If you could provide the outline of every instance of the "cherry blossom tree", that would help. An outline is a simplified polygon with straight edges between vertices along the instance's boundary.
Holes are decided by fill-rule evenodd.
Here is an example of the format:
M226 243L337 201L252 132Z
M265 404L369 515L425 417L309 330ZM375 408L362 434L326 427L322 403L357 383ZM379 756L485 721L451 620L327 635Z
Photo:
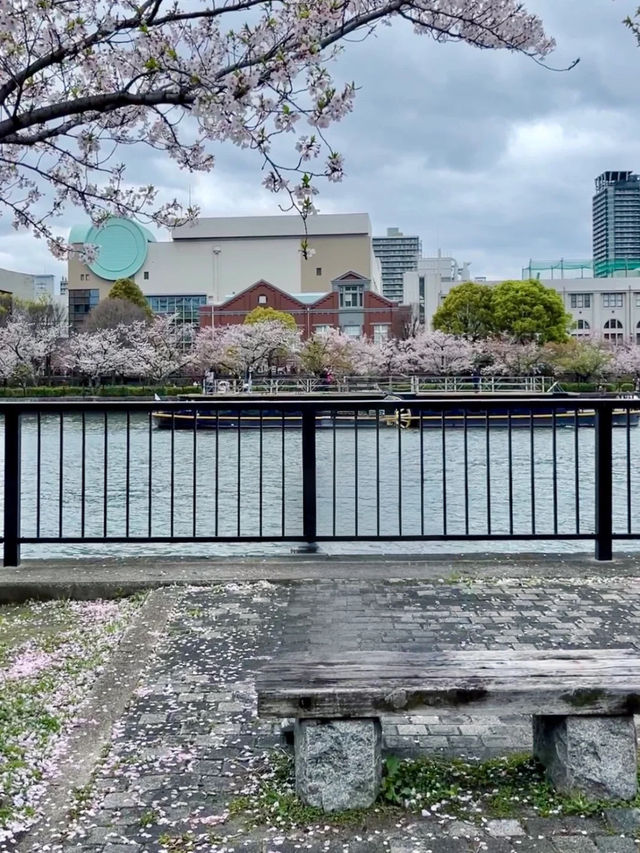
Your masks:
M103 378L114 374L125 373L129 367L129 352L122 346L120 337L117 329L103 329L92 332L85 332L73 335L66 342L64 347L57 357L59 366L89 381L91 385L97 385Z
M194 362L196 355L191 345L193 341L190 328L179 322L176 317L156 317L153 323L139 322L123 328L128 340L126 349L129 363L128 373L161 382L172 376L187 372Z
M493 339L474 342L474 361L478 364L482 364L481 373L488 375L513 377L539 375L547 366L548 362L545 349L538 343L533 341L520 343L508 338L493 338Z
M302 366L305 371L319 376L330 373L336 377L340 377L353 374L355 370L356 354L354 346L355 340L348 336L335 327L315 332L304 344L300 356Z
M473 348L470 342L464 338L438 331L430 332L424 330L413 338L398 342L397 363L403 373L430 375L456 375L468 373L472 369L473 361Z
M619 377L629 376L636 380L640 377L640 346L636 344L616 347L613 353L613 358L612 371Z
M96 223L106 215L146 215L156 223L169 224L197 212L173 202L161 203L153 186L130 186L118 152L140 142L167 155L188 171L208 171L215 163L207 143L225 141L257 151L266 171L265 185L275 191L284 190L303 214L313 212L316 175L335 182L343 177L343 157L326 142L325 129L352 110L356 84L337 85L329 71L330 63L346 41L371 35L378 25L400 17L437 41L462 41L481 48L514 50L540 60L554 48L539 19L526 11L520 0L303 0L223 0L219 3L183 0L104 0L24 0L0 4L2 55L0 63L0 202L17 224L47 238L53 251L63 252L62 241L52 235L51 218L69 203L81 206ZM276 156L273 145L280 134L291 134L290 155Z
M5 325L0 327L0 375L3 379L12 381L24 387L44 375L58 344L60 336L60 328L53 324L46 326L39 326L24 313L15 313Z
M225 336L226 326L202 329L196 336L193 353L193 368L204 376L210 369L218 373L231 373L233 364L225 343Z
M251 373L266 373L271 368L296 359L300 349L300 330L287 328L279 321L268 321L249 325L234 324L212 330L204 329L197 336L195 347L194 362L200 365L204 373L209 368L243 377Z
M381 355L382 346L367 338L357 338L352 341L353 374L359 376L365 376L376 375L380 373Z

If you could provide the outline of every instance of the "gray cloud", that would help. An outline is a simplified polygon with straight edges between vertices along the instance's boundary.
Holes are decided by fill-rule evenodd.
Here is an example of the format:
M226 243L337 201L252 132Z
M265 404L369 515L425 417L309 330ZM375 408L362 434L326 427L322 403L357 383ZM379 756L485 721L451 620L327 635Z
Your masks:
M637 6L635 0L530 0L528 7L540 15L559 46L548 64L562 69L580 56L580 63L569 72L548 71L524 57L503 52L479 51L460 44L438 44L400 24L381 29L375 38L349 45L334 67L339 80L355 79L360 87L354 113L327 132L332 145L346 156L347 179L340 185L321 186L320 211L369 211L377 234L391 224L422 237L426 255L440 248L462 260L471 260L474 275L517 276L530 257L589 257L591 250L590 216L593 178L605 169L640 169L640 120L637 85L640 50L621 20ZM277 213L279 200L261 188L260 163L252 153L226 146L216 147L217 167L210 175L189 176L139 147L126 152L131 176L157 183L163 196L187 198L188 187L205 215L239 215ZM55 268L43 244L0 230L0 265L36 271Z

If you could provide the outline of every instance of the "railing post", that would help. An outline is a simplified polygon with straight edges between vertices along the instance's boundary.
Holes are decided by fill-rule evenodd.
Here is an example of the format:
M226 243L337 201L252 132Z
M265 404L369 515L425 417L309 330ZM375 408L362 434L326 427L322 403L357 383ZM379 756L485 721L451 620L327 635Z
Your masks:
M14 567L20 564L20 546L19 541L20 529L20 412L5 408L4 421L4 525L3 566L8 567Z
M596 411L595 462L595 519L596 539L595 556L596 560L605 561L612 561L613 505L612 453L612 410L610 406L603 406Z
M304 407L302 414L302 464L303 486L303 533L305 540L305 544L300 550L304 552L314 553L319 549L316 540L317 529L316 482L316 420L314 408Z

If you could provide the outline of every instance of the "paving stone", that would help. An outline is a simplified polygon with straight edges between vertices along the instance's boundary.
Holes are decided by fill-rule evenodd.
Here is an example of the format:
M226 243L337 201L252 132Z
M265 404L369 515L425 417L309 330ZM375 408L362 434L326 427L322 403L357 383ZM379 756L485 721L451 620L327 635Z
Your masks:
M629 838L606 836L596 836L594 840L599 853L637 853L638 849L638 845L633 839Z
M512 849L516 853L557 853L557 849L550 839L525 837L524 838L515 840ZM489 853L493 852L488 848Z
M447 834L452 837L457 838L477 838L483 835L483 831L476 825L467 821L457 820L448 824L445 828Z
M411 846L405 841L399 841L390 847L390 853L470 853L473 849L467 840L448 838L435 838L421 842L419 846ZM349 848L348 853L353 853Z
M492 820L487 822L486 829L489 834L495 838L502 837L508 837L523 836L525 833L522 825L518 820L508 819Z
M556 836L553 840L553 844L558 853L597 853L597 849L594 842L585 836Z
M255 718L254 678L262 664L280 651L309 650L316 654L381 648L393 650L586 648L640 645L640 589L628 583L523 579L517 582L473 581L470 585L383 579L366 581L321 579L293 584L231 584L187 590L142 677L140 689L123 720L115 725L110 761L121 760L120 768L99 774L96 789L100 803L96 814L87 817L87 828L99 833L67 844L63 853L105 853L106 831L118 833L109 846L155 853L166 825L141 826L132 817L154 808L169 820L184 818L170 833L203 829L198 817L221 816L230 798L246 784L247 763L280 739L279 723ZM384 853L477 853L486 844L487 853L631 853L630 837L606 834L606 827L597 820L522 818L525 835L487 836L473 840L444 834L452 829L436 820L411 817L400 821L411 827L405 830L394 823L377 835L348 827L327 835L292 830L280 846L271 845L272 834L258 828L234 840L231 849L248 853ZM385 752L401 755L465 755L480 759L531 748L531 719L511 714L487 716L432 714L383 718ZM223 823L208 827L221 838L228 827Z
M613 808L605 810L605 817L612 830L616 831L633 833L640 828L640 809L636 808Z

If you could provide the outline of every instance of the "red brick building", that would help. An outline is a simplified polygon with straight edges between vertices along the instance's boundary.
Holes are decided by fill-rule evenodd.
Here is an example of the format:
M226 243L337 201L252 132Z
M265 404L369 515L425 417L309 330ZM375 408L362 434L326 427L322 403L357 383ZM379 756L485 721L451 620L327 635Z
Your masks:
M293 316L304 338L328 327L336 327L353 337L365 336L376 341L391 337L401 337L410 316L410 307L399 305L370 290L370 280L351 270L333 281L331 291L327 293L305 293L289 294L263 279L218 305L209 305L200 307L200 328L243 323L247 314L257 307L268 307L289 313Z

